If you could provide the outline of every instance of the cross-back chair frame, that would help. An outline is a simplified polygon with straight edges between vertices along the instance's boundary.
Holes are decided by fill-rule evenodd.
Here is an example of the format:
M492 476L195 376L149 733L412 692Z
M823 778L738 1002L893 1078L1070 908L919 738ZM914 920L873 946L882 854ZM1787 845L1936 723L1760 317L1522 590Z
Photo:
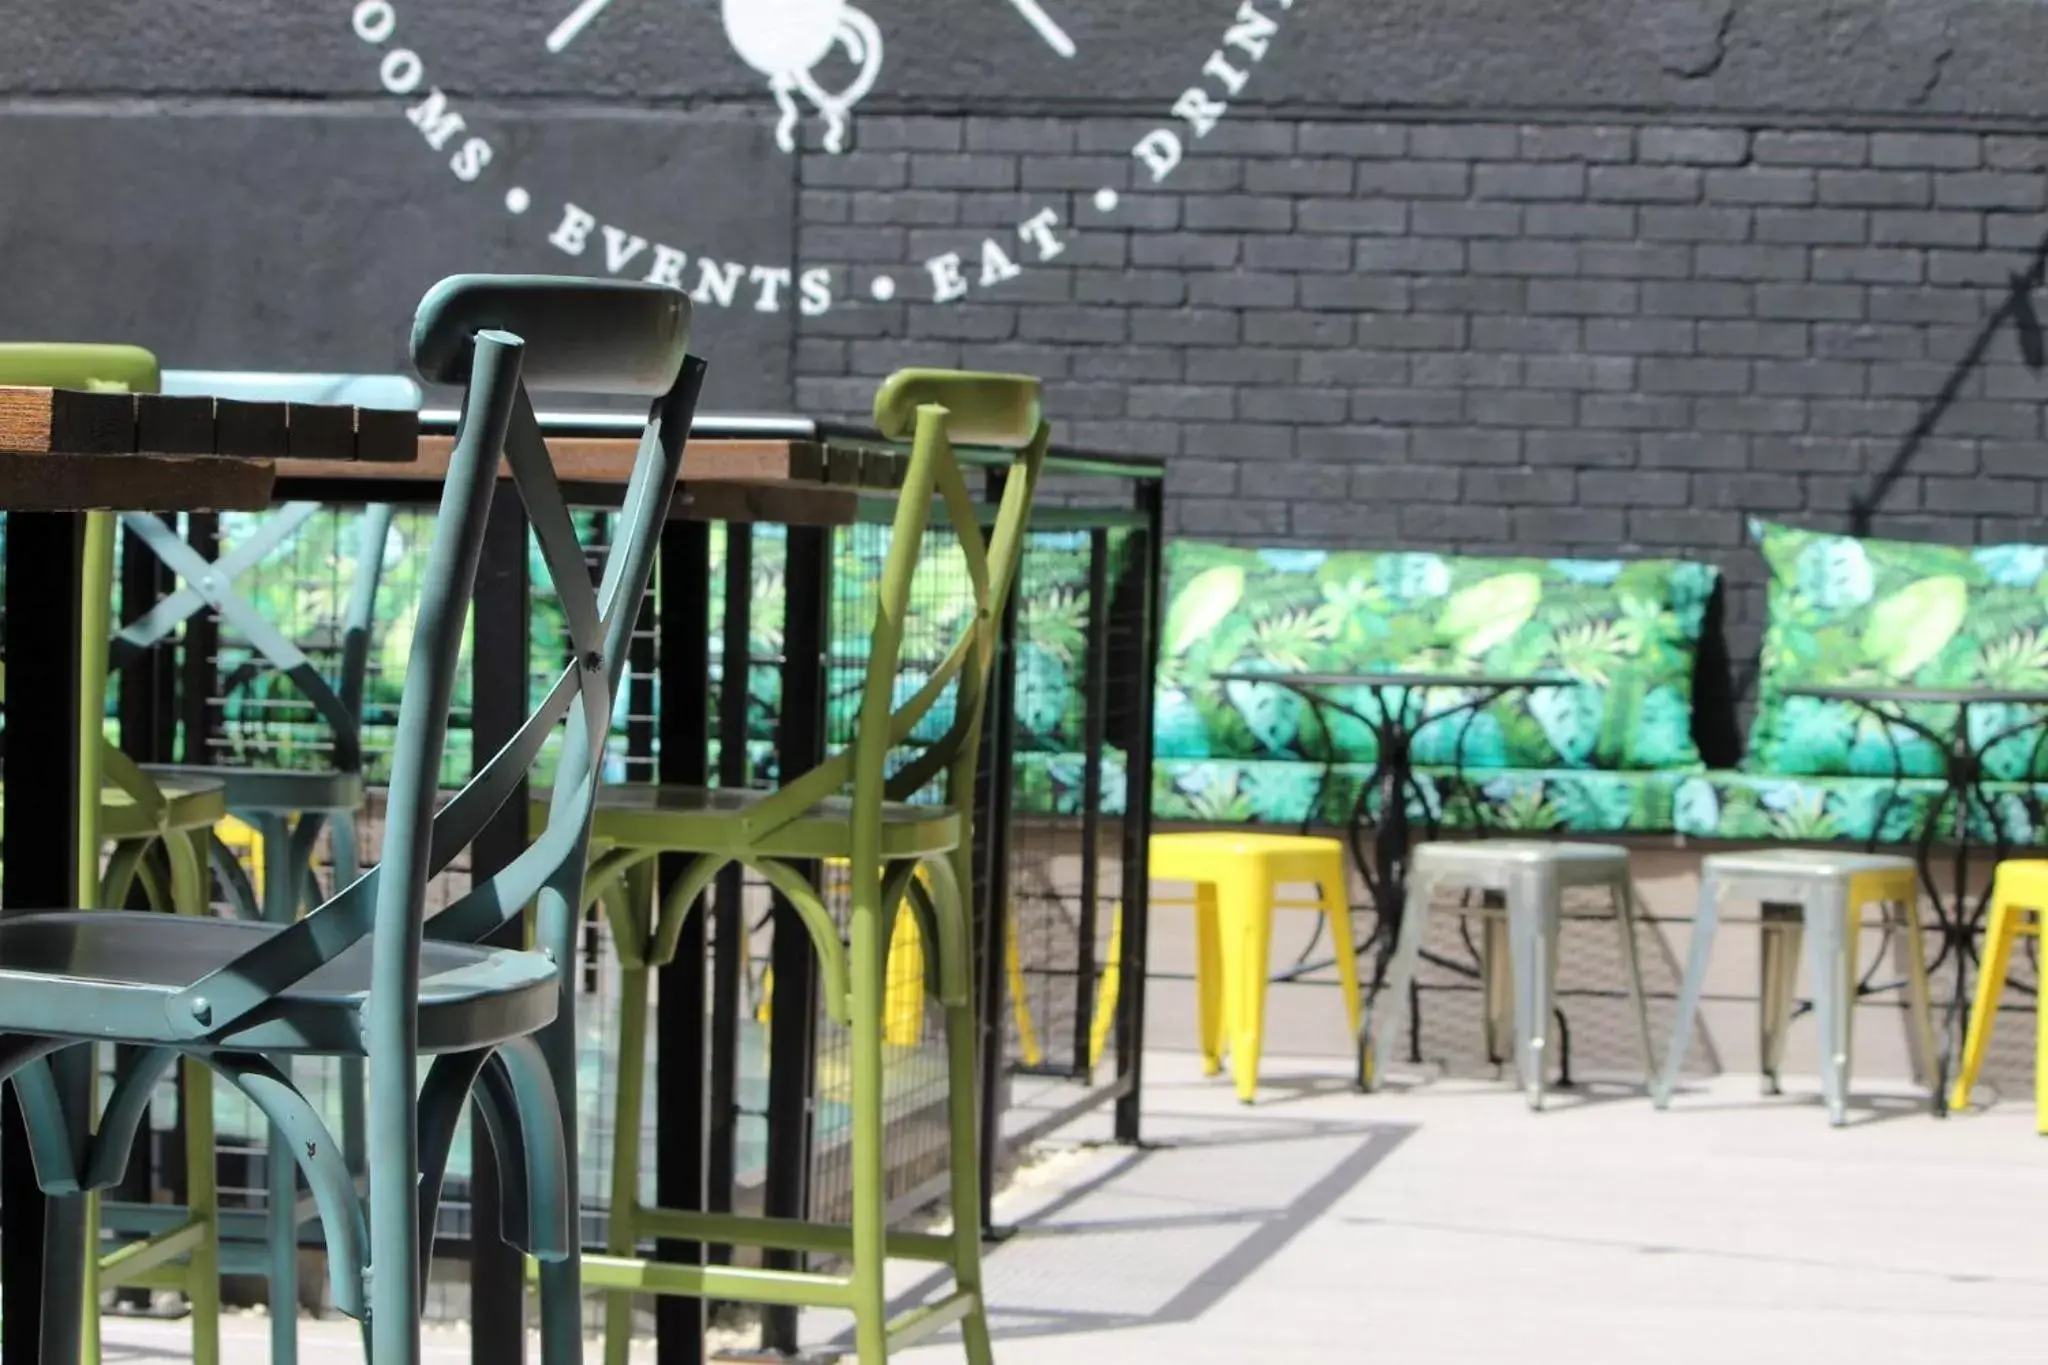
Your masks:
M581 1361L573 1120L562 1100L574 1096L574 998L571 977L557 966L553 1022L464 1050L418 1031L422 939L476 944L538 903L538 947L557 965L571 960L588 839L611 707L681 461L704 367L686 354L689 302L679 292L598 281L454 277L428 293L415 324L413 356L427 379L467 383L463 414L445 480L400 707L381 860L305 915L182 989L116 1007L135 1016L93 1020L103 1037L165 1039L133 1049L94 1132L69 1128L43 1058L82 1039L73 1033L0 1035L0 1078L12 1078L24 1102L41 1183L51 1193L106 1187L119 1177L156 1085L178 1054L196 1057L242 1092L289 1139L328 1236L330 1286L337 1308L362 1320L375 1365L416 1363L424 1272L455 1122L473 1097L500 1156L508 1237L542 1262L543 1358L552 1365ZM437 811L438 776L460 647L501 458L509 465L568 619L576 656L520 731ZM522 365L545 381L653 397L604 580L594 589L522 377ZM370 1069L371 1164L367 1205L320 1114L284 1071L259 1051L286 1037L315 1049L341 1050L345 1040L305 1033L284 994L367 939L371 966L354 1027ZM426 883L471 842L514 791L556 724L567 726L547 827L526 851L431 921L425 919ZM29 977L12 985L38 1017L66 1018L63 979ZM421 1049L439 1053L420 1082ZM488 1000L490 980L468 981ZM541 334L533 344L507 327Z

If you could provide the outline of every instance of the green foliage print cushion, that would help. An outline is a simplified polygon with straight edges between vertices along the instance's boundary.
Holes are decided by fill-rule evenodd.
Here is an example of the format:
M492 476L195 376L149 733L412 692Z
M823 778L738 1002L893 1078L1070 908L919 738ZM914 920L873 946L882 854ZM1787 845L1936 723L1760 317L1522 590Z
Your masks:
M1798 686L1911 686L1951 689L2048 690L2048 547L2017 544L1969 547L1864 539L1756 521L1751 528L1770 569L1767 624L1747 766L1758 772L1793 775L1938 776L1943 758L1931 741L1904 727L1889 725L1854 705L1786 695ZM1987 705L1971 708L1967 724L1974 738L1991 745L1985 756L1992 777L2001 781L2048 775L2048 744L2037 747L2038 731L2007 734L2030 718L2023 708ZM1914 718L1942 733L1955 725L1955 707L1916 708Z
M1693 674L1703 614L1717 580L1714 568L1689 562L1501 559L1417 553L1340 553L1286 549L1251 550L1180 540L1168 545L1168 585L1155 720L1157 752L1165 758L1371 762L1377 756L1371 726L1275 686L1214 679L1228 671L1569 675L1576 684L1507 696L1479 711L1423 725L1413 744L1417 763L1491 769L1662 769L1694 766L1700 761L1691 733ZM1447 687L1408 701L1413 715L1450 711L1475 697L1468 688ZM1338 699L1370 718L1380 701L1356 688Z

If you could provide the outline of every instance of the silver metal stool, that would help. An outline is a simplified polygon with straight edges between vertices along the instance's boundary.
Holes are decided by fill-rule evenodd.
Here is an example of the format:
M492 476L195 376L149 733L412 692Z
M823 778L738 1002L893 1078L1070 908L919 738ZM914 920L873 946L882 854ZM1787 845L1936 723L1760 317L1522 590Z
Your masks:
M1393 998L1392 1015L1381 1029L1369 1020L1374 1078L1384 1076L1393 1041L1403 1019L1432 897L1440 889L1496 892L1505 904L1470 907L1463 912L1488 917L1487 976L1489 993L1496 991L1497 929L1505 927L1518 1076L1532 1109L1543 1108L1546 1082L1546 1054L1551 1022L1564 891L1579 887L1608 888L1622 941L1630 995L1642 1035L1648 1075L1655 1067L1634 930L1635 914L1627 851L1619 846L1504 840L1424 843L1414 850L1398 941L1383 994ZM1489 1045L1499 1027L1489 1000Z
M1935 1046L1916 864L1910 858L1831 850L1781 848L1711 855L1702 860L1700 899L1669 1051L1652 1097L1657 1108L1667 1107L1682 1066L1709 963L1721 901L1736 894L1761 903L1763 936L1760 1021L1765 1092L1776 1094L1803 936L1812 934L1813 999L1821 1035L1821 1080L1831 1124L1845 1124L1851 1062L1852 1012L1857 992L1857 945L1862 907L1874 903L1883 907L1887 923L1902 930L1911 1041L1921 1075L1932 1086L1936 1075Z

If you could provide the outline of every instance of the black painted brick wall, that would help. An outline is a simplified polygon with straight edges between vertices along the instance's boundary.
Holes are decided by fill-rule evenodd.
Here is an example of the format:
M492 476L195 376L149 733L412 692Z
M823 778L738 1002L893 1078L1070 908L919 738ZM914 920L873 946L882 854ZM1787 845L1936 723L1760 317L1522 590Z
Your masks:
M1867 502L1875 534L1951 541L2042 538L2043 374L2029 366L2007 301L2048 237L2048 138L1965 128L1846 130L1600 124L1226 122L1158 189L1136 183L1128 150L1145 125L1107 121L869 117L851 154L802 160L801 257L851 267L846 303L798 323L796 401L805 411L862 412L876 376L907 362L1022 368L1045 376L1062 439L1084 446L1170 456L1173 531L1248 543L1705 557L1727 568L1738 688L1762 618L1759 559L1744 541L1749 515L1841 527ZM862 276L958 249L966 257L1047 202L1063 202L1071 236L1064 256L962 303L868 302ZM1091 203L1102 184L1127 192L1111 223Z

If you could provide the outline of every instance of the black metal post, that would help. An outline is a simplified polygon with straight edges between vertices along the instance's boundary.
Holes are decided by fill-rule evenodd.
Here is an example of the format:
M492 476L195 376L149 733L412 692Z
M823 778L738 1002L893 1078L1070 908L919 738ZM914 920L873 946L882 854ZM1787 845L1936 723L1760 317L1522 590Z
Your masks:
M1010 834L1015 704L1015 640L1018 605L1014 591L1007 602L1000 626L982 732L981 791L972 794L980 816L974 824L976 881L972 902L978 921L974 939L980 951L976 1012L980 1036L980 1182L982 1234L987 1241L1007 1235L995 1227L992 1208L997 1164L1003 1147L1002 1126L1006 1064L1002 1008L1007 986L1005 955L1009 931ZM990 471L984 495L991 504L1000 504L1005 486L1004 470Z
M712 1212L733 1212L737 1178L738 1083L740 988L747 961L747 937L742 869L735 863L722 870L715 884L706 1203ZM718 713L720 787L739 788L748 785L751 665L752 527L743 523L727 526L722 653L723 664ZM711 1248L713 1262L731 1263L731 1247Z
M1108 601L1110 593L1108 531L1098 527L1089 535L1089 579L1084 677L1083 804L1081 887L1077 932L1076 999L1073 1072L1093 1086L1092 1040L1096 981L1096 937L1098 932L1099 850L1102 816L1102 767L1106 741L1108 660L1110 655Z
M656 686L658 621L652 592L643 601L628 646L628 669L623 685L627 703L625 728L627 781L652 780L657 774L656 745L658 690ZM604 948L600 928L603 921L603 906L593 903L585 913L583 924L583 993L595 996L600 988ZM591 563L593 586L601 581L602 558ZM602 514L598 516L600 526L605 524Z
M176 695L175 651L163 644L138 654L118 675L118 714L123 751L142 762L172 762ZM120 590L121 616L124 624L133 622L169 591L171 575L135 534L124 531Z
M1149 480L1138 483L1135 502L1147 521L1142 537L1143 591L1132 596L1130 628L1138 630L1137 677L1121 680L1131 693L1137 716L1127 745L1127 776L1123 839L1123 908L1116 1066L1120 1091L1115 1110L1114 1131L1117 1141L1133 1145L1140 1141L1147 949L1148 945L1150 802L1153 777L1154 685L1158 670L1164 534L1164 488L1162 480Z
M182 762L189 764L208 764L214 762L213 741L220 733L222 710L216 698L219 682L217 659L219 636L218 617L209 609L200 609L186 620L181 684ZM187 541L209 563L219 557L218 515L213 513L192 513L187 520Z
M144 763L172 762L176 694L175 651L166 643L139 653L118 675L118 716L121 747L128 756ZM177 1189L168 1192L174 1203L183 1203L183 1114L180 1108L169 1136L177 1140L166 1165L152 1161L157 1144L147 1128L131 1152L122 1178L109 1195L127 1203L151 1203L154 1179L175 1172ZM122 624L132 623L169 591L171 576L158 559L133 532L122 533L120 600ZM147 1310L152 1296L148 1288L129 1286L116 1291L116 1301L130 1310ZM123 1064L133 1049L116 1049L116 1065ZM131 893L130 906L141 905L139 887ZM182 1107L183 1087L172 1088L177 1104Z
M705 1206L705 1113L704 1109L706 920L700 905L691 912L673 960L657 974L656 1061L657 1203L663 1208L700 1212ZM658 775L660 782L702 786L707 780L709 592L709 527L706 523L671 521L661 537L658 598L661 669L658 709ZM694 1297L660 1296L655 1303L658 1365L700 1365L704 1358L705 1304ZM704 1247L698 1242L663 1239L657 1245L658 1259L671 1264L703 1264ZM665 854L659 861L660 894L664 897L687 868L688 858Z
M522 504L507 486L495 495L484 535L473 612L471 729L474 767L479 770L517 731L526 718L530 648L530 599L527 522ZM471 1358L475 1365L517 1365L526 1358L525 1258L501 1237L499 1169L484 1123L472 1116L472 1147L470 1273L472 1333ZM472 878L480 881L503 869L528 846L529 791L523 774L511 797L479 834L471 849ZM521 947L521 928L515 921L490 940L500 946Z
M769 1050L768 1145L764 1211L771 1217L802 1218L807 1214L814 1141L813 1085L816 1056L816 970L808 935L795 909L778 897L774 905L772 959L775 994ZM784 781L823 760L826 736L826 661L829 638L831 531L819 528L789 527L785 576L785 633L781 712L777 740L778 777ZM773 1305L762 1310L763 1349L793 1354L798 1348L797 1310ZM769 1268L802 1268L801 1253L770 1251L763 1257ZM819 869L814 864L798 868L815 882Z
M14 661L8 699L8 764L16 774L37 773L38 800L10 803L0 830L0 908L7 911L77 905L79 694L81 655L79 579L83 547L83 518L78 515L13 513L6 518L4 643L7 659ZM6 1324L0 1363L73 1362L81 1358L81 1305L46 1303L44 1266L85 1253L84 1197L45 1197L37 1187L25 1127L10 1086L0 1118L0 1310ZM84 1133L82 1121L91 1050L74 1047L53 1059L77 1136Z

